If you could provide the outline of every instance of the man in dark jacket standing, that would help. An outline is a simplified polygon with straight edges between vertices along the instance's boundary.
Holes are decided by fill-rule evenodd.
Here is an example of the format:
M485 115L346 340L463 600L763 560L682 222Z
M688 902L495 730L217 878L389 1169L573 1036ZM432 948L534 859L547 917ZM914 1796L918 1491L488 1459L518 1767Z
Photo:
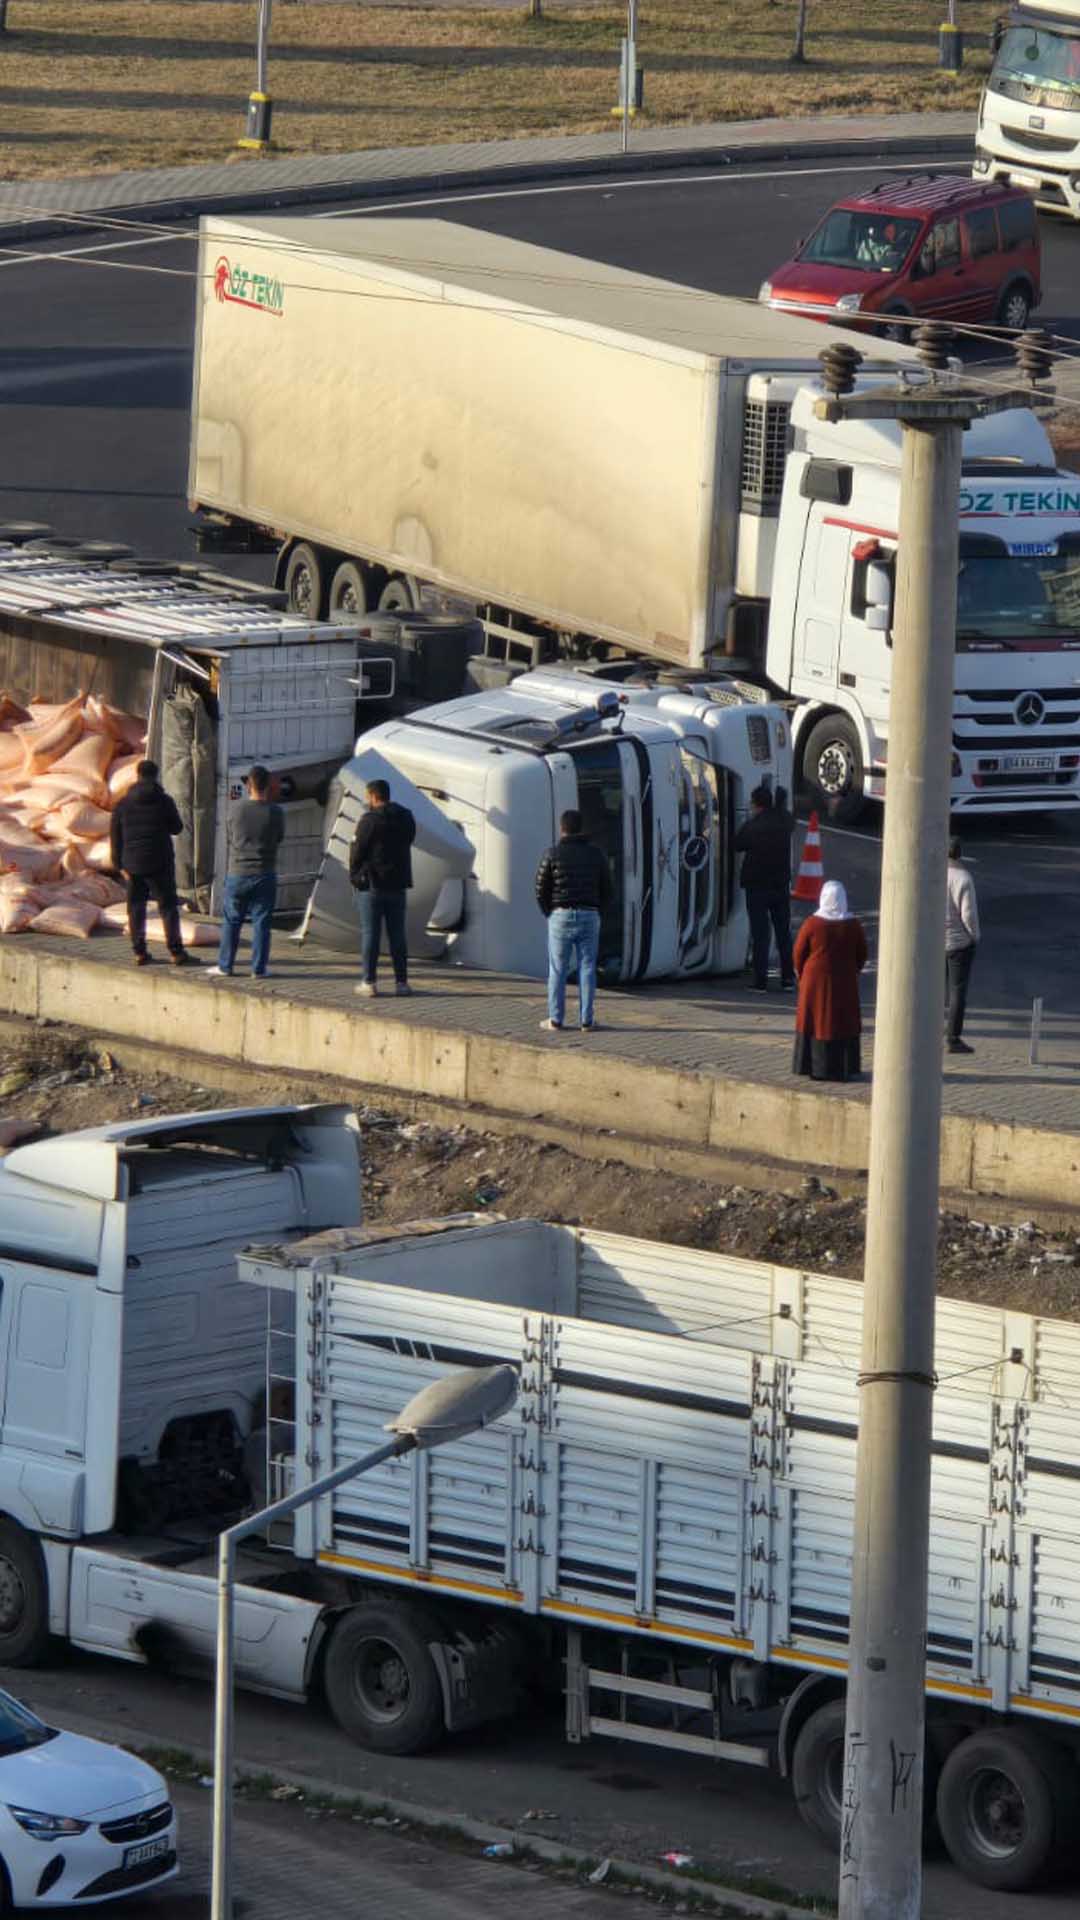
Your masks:
M349 870L352 886L356 889L361 932L362 979L353 991L365 999L377 995L377 972L382 928L385 924L398 997L412 993L407 979L406 894L412 886L411 849L416 833L416 820L409 809L392 801L387 781L376 779L366 786L367 810L360 819L351 845Z
M285 834L285 816L282 807L271 799L271 775L264 766L254 765L247 776L245 796L233 802L228 816L228 858L218 963L207 970L210 976L231 977L243 924L250 915L252 927L251 975L259 980L268 976L272 918L277 892L277 852Z
M536 873L535 888L537 901L548 922L548 1018L540 1024L547 1032L563 1030L567 978L574 956L577 960L580 1026L583 1032L594 1030L594 1008L601 915L611 896L611 879L605 854L585 838L581 813L574 808L561 814L559 841L544 854Z
M146 902L153 896L162 920L172 963L177 966L196 964L182 945L175 872L174 837L182 833L182 822L175 803L159 784L157 764L149 760L139 762L136 782L114 808L110 826L111 856L114 868L122 871L126 877L129 932L136 966L143 967L151 963L146 940Z
M734 849L744 854L741 876L750 923L754 991L767 992L771 922L780 960L782 990L792 990L795 983L792 953L790 894L791 878L791 844L795 822L784 804L784 791L778 788L775 797L767 786L758 786L751 795L751 815L735 836Z

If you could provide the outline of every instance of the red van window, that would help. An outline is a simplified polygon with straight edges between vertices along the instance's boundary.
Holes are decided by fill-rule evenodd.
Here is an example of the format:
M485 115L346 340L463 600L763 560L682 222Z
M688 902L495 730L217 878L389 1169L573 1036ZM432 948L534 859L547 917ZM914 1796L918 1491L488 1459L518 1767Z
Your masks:
M938 271L960 264L961 254L959 222L955 216L937 221L933 230L934 254L934 270Z
M1002 201L998 208L1001 231L1003 251L1013 250L1033 243L1036 237L1036 220L1034 203L1025 196Z
M970 256L974 260L985 256L996 251L998 247L997 223L993 208L988 207L974 210L964 216L967 230Z

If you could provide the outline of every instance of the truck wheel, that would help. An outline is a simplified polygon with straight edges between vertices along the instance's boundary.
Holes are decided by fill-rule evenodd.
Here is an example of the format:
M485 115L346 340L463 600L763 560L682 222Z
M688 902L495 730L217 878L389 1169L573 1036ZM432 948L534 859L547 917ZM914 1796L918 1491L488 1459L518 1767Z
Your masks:
M285 571L284 584L289 610L310 621L318 621L322 616L326 590L324 562L318 550L307 542L300 542L291 551Z
M1028 289L1022 282L1014 282L1007 287L1000 298L996 314L996 324L1012 329L1021 330L1027 325L1031 309L1031 301Z
M839 1851L841 1836L845 1717L845 1702L842 1698L829 1701L810 1715L798 1733L792 1759L791 1775L793 1795L800 1815L804 1821L832 1851Z
M395 574L388 579L379 596L378 605L379 611L394 612L414 612L419 609L420 601L419 591L415 580L410 576Z
M443 1695L428 1644L439 1635L419 1611L373 1602L346 1611L331 1636L324 1667L324 1685L329 1706L338 1723L358 1744L375 1751L397 1755L417 1753L437 1743L444 1729Z
M44 1562L39 1543L14 1521L0 1521L0 1665L31 1666L41 1658L49 1638L48 1594Z
M806 742L802 761L804 778L814 803L824 811L829 819L839 824L847 824L857 819L864 806L864 767L861 747L855 727L844 713L837 712L827 716L813 726Z
M337 567L332 578L329 592L328 611L331 620L337 615L362 616L368 612L368 596L363 570L353 561L344 561Z
M937 1793L937 1819L949 1857L968 1878L991 1889L1021 1891L1036 1885L1051 1875L1076 1825L1078 1806L1075 1768L1069 1757L1024 1728L1010 1727L1000 1731L975 1732L959 1744L945 1761Z

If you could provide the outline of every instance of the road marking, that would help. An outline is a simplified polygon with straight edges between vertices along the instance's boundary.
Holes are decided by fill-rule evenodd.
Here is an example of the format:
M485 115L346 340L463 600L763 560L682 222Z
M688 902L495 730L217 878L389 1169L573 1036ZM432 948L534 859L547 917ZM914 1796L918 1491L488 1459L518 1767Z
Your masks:
M114 240L52 252L18 252L0 244L0 268L37 263L50 260L63 261L102 253L143 247L173 244L177 241L193 241L198 238L195 232L186 233L179 230L172 234L158 234L126 240Z
M845 166L832 166L743 170L737 168L692 176L641 175L628 179L602 179L560 184L485 190L463 189L457 192L436 196L422 196L408 200L395 199L340 209L311 217L336 218L352 217L367 213L480 201L588 192L609 194L616 191L702 184L726 184L750 180L851 174L866 171L911 173L911 163L884 163L874 168L868 159L864 167L854 161ZM964 171L957 163L948 163L937 171Z

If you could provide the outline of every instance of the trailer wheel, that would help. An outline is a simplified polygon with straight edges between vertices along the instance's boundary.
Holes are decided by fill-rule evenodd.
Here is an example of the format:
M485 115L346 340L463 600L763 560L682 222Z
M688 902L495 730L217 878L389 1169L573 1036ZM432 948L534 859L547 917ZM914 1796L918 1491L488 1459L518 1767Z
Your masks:
M845 1701L841 1698L828 1701L809 1716L798 1733L792 1758L791 1775L793 1795L800 1815L805 1822L832 1851L839 1851L841 1834L845 1717Z
M325 563L317 548L306 542L300 542L291 550L285 571L284 584L289 610L310 621L321 620L326 592Z
M1078 1809L1076 1770L1069 1757L1028 1729L1011 1727L1000 1731L981 1731L968 1736L949 1756L943 1767L937 1795L937 1818L944 1843L953 1862L969 1879L994 1890L1023 1891L1050 1877L1075 1829Z
M864 806L864 769L862 751L857 731L849 718L843 712L835 712L824 717L813 726L805 743L802 762L804 778L814 804L819 807L837 824L847 824L857 819Z
M345 1731L361 1745L375 1751L397 1755L417 1753L437 1743L445 1727L442 1691L428 1645L438 1637L437 1629L417 1610L372 1603L356 1606L343 1615L331 1637L324 1664L324 1685L331 1712Z
M331 620L337 615L362 616L368 612L368 595L363 569L354 561L344 561L338 566L333 575L329 592L328 610Z
M399 574L393 574L388 579L379 596L378 603L378 610L388 612L416 612L420 605L419 589L415 580L410 576Z
M49 1638L48 1595L43 1557L38 1542L14 1521L0 1521L0 1665L31 1666L42 1656Z

